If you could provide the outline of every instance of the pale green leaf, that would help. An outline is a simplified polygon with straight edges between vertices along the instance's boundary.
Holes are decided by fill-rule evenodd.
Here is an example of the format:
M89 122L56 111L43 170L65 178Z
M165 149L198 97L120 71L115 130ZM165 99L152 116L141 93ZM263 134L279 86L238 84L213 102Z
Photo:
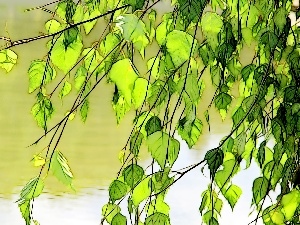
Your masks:
M18 205L19 208L23 218L24 218L26 225L31 225L31 201L29 200L22 200Z
M119 206L114 204L108 203L109 204L105 204L102 208L102 215L106 220L110 225L115 215L117 215L121 210Z
M15 64L16 64L17 60L18 57L16 53L9 49L5 49L0 51L0 67L6 70L6 72L10 72Z
M77 39L66 47L64 41L64 34L62 34L57 40L54 45L52 49L50 58L54 65L56 66L66 74L68 73L70 69L74 66L78 59L81 53L81 50L83 46L80 36L77 36Z
M127 41L131 41L134 45L135 48L140 52L142 57L144 56L144 51L145 47L149 44L148 33L145 25L143 21L133 14L124 14L126 15L122 15L117 18L117 26L121 31L125 40Z
M133 203L136 207L143 201L150 196L151 192L151 190L149 186L149 183L150 177L147 177L138 184L134 189L132 195L132 199Z
M104 63L102 63L103 59L103 57L99 54L98 50L97 50L93 48L87 48L82 51L82 57L84 57L84 67L89 71L87 72L93 73L97 73L101 72L101 71L104 67Z
M167 162L171 167L177 159L179 153L180 147L180 145L178 141L167 134L163 132L159 131L157 131L149 136L147 141L148 145L148 150L151 154L153 158L157 161L161 168L164 168L166 164Z
M294 190L284 195L283 196L281 200L282 208L281 212L282 211L286 219L289 220L293 217L296 210L300 203L300 194L299 190Z
M59 96L61 99L67 95L71 92L72 86L68 81L65 81L65 82L59 94Z
M91 8L87 7L87 11L84 13L83 17L83 21L85 21L89 19L93 18L100 15L101 14L99 10L96 8ZM94 27L97 21L96 19L90 22L87 22L83 24L85 31L86 34L89 34L90 32Z
M49 64L44 61L40 60L36 60L32 61L30 66L28 70L29 82L29 93L31 93L41 86L42 84L46 84L53 80L56 76L56 72Z
M88 73L87 69L82 66L81 67L80 66L76 72L75 77L74 81L75 79L75 83L74 85L76 90L79 91L80 91L81 88L86 80L86 78L88 74Z
M66 158L64 156L59 150L55 150L52 156L51 160L50 169L53 173L56 178L61 182L66 185L72 187L73 174L72 173L68 164L68 162Z
M137 109L142 106L147 95L147 93L150 87L148 87L149 83L147 79L141 78L140 77L135 80L133 89L132 93L133 103L136 109Z
M25 185L21 191L20 198L20 200L29 200L39 196L42 192L44 187L44 181L40 178L38 176L32 179Z
M239 198L242 193L242 192L241 188L237 186L232 184L233 185L230 185L228 189L226 191L224 196L229 203L232 209L232 211Z
M57 32L61 29L61 25L58 21L54 19L52 19L48 20L45 24L45 27L46 31L48 34L52 34Z
M196 49L197 42L191 35L187 33L182 31L174 30L167 35L166 40L166 44L167 50L170 54L175 67L179 66L188 60L194 53Z

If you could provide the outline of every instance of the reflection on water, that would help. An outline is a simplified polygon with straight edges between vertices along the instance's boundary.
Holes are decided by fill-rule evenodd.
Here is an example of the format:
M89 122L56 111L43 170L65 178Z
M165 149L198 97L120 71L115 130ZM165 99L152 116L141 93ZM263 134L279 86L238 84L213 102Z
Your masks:
M106 84L101 84L91 96L91 109L86 125L82 124L79 118L69 123L58 148L67 156L74 174L77 193L72 192L53 178L47 179L45 191L34 203L34 217L43 225L61 224L68 225L85 224L90 225L99 224L101 216L101 207L107 200L107 187L116 174L120 166L117 157L119 151L125 144L130 131L133 114L129 114L122 122L120 126L117 126L111 104L112 88ZM19 55L18 66L7 76L1 69L0 76L0 169L0 225L24 224L15 201L18 199L18 192L27 181L38 174L38 170L30 165L30 158L45 147L49 139L45 139L35 147L25 148L37 139L43 132L37 127L30 114L30 109L34 101L34 96L27 94L27 88L28 80L26 71L32 59L42 58L45 52L45 39L15 48ZM201 224L201 217L198 211L201 200L201 194L210 180L206 171L204 176L201 172L199 167L186 175L168 192L167 201L171 206L171 225L180 225L187 224L192 225ZM49 16L40 10L33 13L20 13L26 8L19 5L0 2L0 27L5 27L6 21L10 37L15 40L36 35L42 30L41 21L45 21ZM227 121L221 125L221 119L217 112L212 109L211 121L212 125L211 134L206 128L195 150L188 150L184 143L178 159L174 166L175 170L200 161L203 157L206 151L217 146L221 138L228 132L231 124ZM223 211L223 216L220 220L220 225L239 224L248 224L251 220L248 216L251 200L252 179L258 175L258 169L254 167L249 170L243 171L234 178L234 183L240 186L244 192L233 213L227 205ZM57 110L51 124L55 124L68 109L72 103L70 95L62 104L58 99L55 103ZM241 60L246 65L251 58L250 47L246 52L248 57ZM42 4L36 0L23 3L27 6ZM205 92L203 98L210 100L212 96ZM204 102L199 111L206 108L209 102ZM6 36L5 29L0 29L0 35ZM142 162L146 165L148 159L142 156Z

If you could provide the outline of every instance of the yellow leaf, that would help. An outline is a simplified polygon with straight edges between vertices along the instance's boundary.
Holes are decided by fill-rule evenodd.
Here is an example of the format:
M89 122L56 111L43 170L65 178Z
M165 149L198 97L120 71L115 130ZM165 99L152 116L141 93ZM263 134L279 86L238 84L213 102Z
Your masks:
M45 158L42 157L38 155L34 155L34 158L32 160L34 166L37 167L44 165L46 161Z

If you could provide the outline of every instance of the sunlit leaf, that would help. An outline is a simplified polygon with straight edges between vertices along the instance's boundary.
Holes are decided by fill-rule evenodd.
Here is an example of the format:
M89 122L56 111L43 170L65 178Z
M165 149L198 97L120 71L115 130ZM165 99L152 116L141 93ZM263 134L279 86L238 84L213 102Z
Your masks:
M65 82L59 94L59 96L61 99L67 95L71 92L72 86L68 81L65 81Z
M293 217L296 210L300 203L300 194L298 190L294 190L284 195L281 200L282 208L281 212L282 211L286 219L289 220Z
M131 64L131 62L127 57L126 59L120 60L114 64L113 65L109 73L109 76L112 81L117 85L118 89L122 94L124 96L125 100L128 105L131 105L132 99L132 92L134 85L135 81L138 77Z
M56 72L49 64L44 61L40 60L33 60L28 70L29 80L29 93L31 93L41 86L42 84L46 84L53 80L56 76Z
M16 53L9 49L5 49L0 51L0 67L6 70L6 72L10 72L15 64L17 63L17 59L18 57Z
M39 196L43 190L44 186L44 182L41 178L37 176L38 177L36 177L32 179L25 185L21 191L20 197L21 201L22 199L26 200L30 200L34 198Z
M76 72L75 77L74 81L75 79L75 85L74 85L77 91L79 91L83 85L86 80L87 75L88 71L85 69L87 68L85 68L81 66L81 68L80 66Z
M171 167L177 159L179 153L180 147L180 145L178 141L167 134L163 132L159 131L157 131L149 136L147 141L148 145L148 149L152 156L157 162L160 166L161 168L165 168L166 163L169 163Z
M48 20L45 24L45 28L47 32L48 33L50 34L55 33L61 29L61 25L58 21L54 19L52 19Z
M85 12L83 16L83 20L85 21L89 19L93 18L100 15L101 14L99 10L97 8L93 8L87 7L87 11ZM83 24L86 34L89 34L94 27L97 21L98 20L94 20L90 22L88 22Z
M196 48L197 42L191 35L187 33L182 31L174 30L167 35L166 40L166 44L167 50L170 54L175 67L179 66L189 59L194 53Z
M70 69L74 66L78 59L81 53L81 50L83 46L80 36L77 36L77 39L66 47L64 41L64 35L61 35L56 41L52 49L50 58L54 65L56 66L66 74L68 73Z
M34 155L32 161L34 166L37 167L44 165L46 162L45 158L42 157L38 155Z
M29 200L22 200L22 201L18 203L18 206L22 215L22 216L24 219L26 223L26 225L31 225L31 201Z
M82 51L82 57L84 57L84 67L91 73L95 73L95 74L99 72L104 68L104 63L102 63L103 59L103 57L99 54L98 50L97 50L93 48L87 48ZM96 70L96 73L95 72Z
M143 201L150 196L151 192L151 190L149 186L149 183L150 177L148 177L144 179L134 188L132 195L132 200L134 205L137 206Z
M59 150L55 150L52 156L51 160L50 169L53 173L56 178L61 182L66 185L72 187L73 174L72 173L68 164L68 162L66 158L64 156Z
M226 198L230 205L232 209L232 211L239 198L242 193L242 192L241 188L237 186L232 184L232 186L231 184L227 190L226 189L225 195L224 197Z
M149 83L147 79L141 78L137 78L134 83L134 86L132 92L132 96L134 105L136 109L140 107L141 107L144 102L145 98L146 100L147 93L149 89Z
M132 14L125 14L123 15L118 17L117 20L117 26L121 31L125 40L127 41L131 41L134 45L134 46L141 54L143 58L144 55L144 51L145 47L149 44L148 34L144 22L137 17L136 15Z
M115 215L117 215L121 210L119 206L114 204L108 203L109 204L105 204L102 208L102 215L106 220L110 225Z

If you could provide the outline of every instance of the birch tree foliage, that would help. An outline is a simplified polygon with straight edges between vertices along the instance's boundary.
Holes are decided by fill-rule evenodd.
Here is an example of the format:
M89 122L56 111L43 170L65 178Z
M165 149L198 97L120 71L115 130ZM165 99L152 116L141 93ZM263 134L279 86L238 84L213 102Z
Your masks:
M40 160L33 165L40 167L40 173L28 182L21 191L18 204L26 225L36 222L32 216L34 199L43 194L44 180L53 175L64 184L72 188L73 175L72 168L63 152L57 149L61 135L77 114L88 127L90 106L89 97L100 82L107 82L114 87L114 93L110 95L117 122L121 123L124 116L130 111L136 111L136 116L132 123L132 131L119 156L121 163L120 171L110 185L108 190L109 198L101 210L104 221L110 224L173 224L168 211L173 207L166 202L166 195L176 181L192 170L198 170L201 177L201 167L209 169L210 181L208 188L199 197L199 211L205 224L219 224L223 207L226 203L233 209L244 191L231 180L234 176L252 164L257 164L261 171L260 175L252 181L252 204L256 211L257 219L268 225L287 224L298 224L300 209L300 169L299 155L300 119L300 80L299 27L292 25L289 16L292 6L291 0L230 1L222 0L169 0L174 9L160 16L157 10L158 1L132 0L88 0L82 1L62 0L50 9L54 12L45 23L44 35L29 39L8 41L0 52L0 66L6 74L16 66L21 45L43 38L48 38L46 57L32 61L27 73L28 79L28 92L35 97L31 113L44 134L33 144L38 143L45 136L52 136L57 143L34 158ZM190 149L197 143L204 129L210 129L210 111L217 109L222 118L232 118L232 129L214 149L208 149L202 161L178 171L172 169L180 155L184 141ZM73 105L57 125L50 122L59 105L53 105L53 98L71 98L72 91L76 96ZM139 154L148 150L153 159L149 171L140 165ZM252 62L248 64L241 64L241 54L248 46L255 46ZM203 104L202 94L205 90L213 92L209 107ZM96 31L98 19L106 23L107 27L103 34ZM91 45L84 41L92 32L100 35ZM147 72L143 74L138 68L136 57L141 57ZM270 193L277 195L270 206L265 201ZM151 56L146 55L154 44L160 49ZM127 205L126 212L118 206L123 200ZM213 88L209 90L204 89L208 81ZM205 71L211 79L202 78ZM207 107L204 114L200 113L202 107ZM125 217L129 213L131 219Z

